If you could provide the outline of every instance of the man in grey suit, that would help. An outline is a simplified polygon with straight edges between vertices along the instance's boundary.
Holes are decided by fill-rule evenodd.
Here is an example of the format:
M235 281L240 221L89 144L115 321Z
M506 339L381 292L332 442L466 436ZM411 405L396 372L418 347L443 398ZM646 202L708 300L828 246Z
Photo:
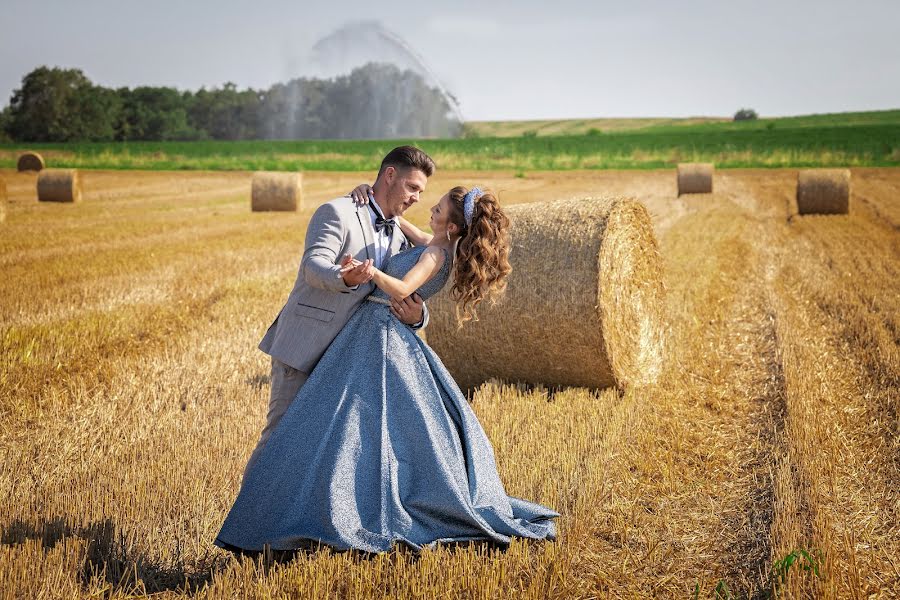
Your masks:
M394 219L416 203L435 167L431 158L417 147L401 146L391 151L383 160L373 188L374 201L360 207L348 196L329 201L316 210L308 225L304 251L296 281L287 301L259 344L259 348L272 357L270 398L266 424L245 469L245 474L256 460L269 437L325 351L374 286L371 282L374 268L382 267L387 258L407 247L407 240ZM391 310L399 320L413 327L424 327L427 322L427 312L421 299L415 295L400 302L393 302ZM362 263L352 268L342 268L341 263L349 255Z

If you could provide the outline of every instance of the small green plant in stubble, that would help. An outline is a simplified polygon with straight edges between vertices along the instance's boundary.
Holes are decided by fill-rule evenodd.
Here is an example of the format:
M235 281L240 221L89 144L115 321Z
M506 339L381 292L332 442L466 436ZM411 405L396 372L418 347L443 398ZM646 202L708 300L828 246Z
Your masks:
M797 570L801 570L807 573L811 573L817 578L821 577L820 566L822 563L822 554L817 550L795 549L780 559L774 562L772 568L770 575L772 596L775 596L779 587L785 584L792 569L796 572Z

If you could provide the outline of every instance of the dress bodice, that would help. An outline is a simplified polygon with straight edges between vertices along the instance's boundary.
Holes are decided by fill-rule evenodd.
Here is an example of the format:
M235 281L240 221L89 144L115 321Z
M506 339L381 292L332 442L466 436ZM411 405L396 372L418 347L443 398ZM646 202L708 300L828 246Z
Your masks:
M386 274L401 280L418 261L427 246L417 246L389 257L383 269ZM424 301L439 292L443 287L449 278L452 260L444 249L445 259L439 271L430 279L418 288L417 292ZM371 296L383 298L389 298L388 294L377 287Z

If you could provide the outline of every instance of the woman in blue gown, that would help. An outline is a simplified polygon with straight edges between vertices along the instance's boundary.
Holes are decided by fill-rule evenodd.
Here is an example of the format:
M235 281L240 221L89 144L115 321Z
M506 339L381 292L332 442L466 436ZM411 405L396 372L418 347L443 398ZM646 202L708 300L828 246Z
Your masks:
M431 348L389 312L389 297L402 298L416 291L425 299L436 294L452 276L451 298L456 300L462 320L472 317L479 302L502 292L508 271L508 221L493 194L458 187L445 194L432 209L431 236L400 220L404 231L416 246L392 257L373 279L378 287L341 330L300 391L244 479L241 490L214 543L233 551L291 550L321 543L339 550L388 551L396 543L417 550L436 543L483 540L505 547L513 536L535 539L555 539L555 511L534 503L508 496L499 477L492 446L462 392Z

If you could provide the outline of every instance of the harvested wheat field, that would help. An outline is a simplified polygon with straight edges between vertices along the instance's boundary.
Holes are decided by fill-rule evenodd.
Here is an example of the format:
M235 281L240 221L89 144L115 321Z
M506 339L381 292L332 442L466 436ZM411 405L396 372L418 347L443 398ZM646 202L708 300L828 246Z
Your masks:
M440 172L408 217L425 224L429 207L452 184L486 184L507 204L592 196L634 196L649 208L661 255L667 347L658 385L617 391L484 384L473 393L472 403L492 441L508 492L552 507L561 513L559 541L543 545L515 541L506 552L473 546L366 557L320 551L286 561L236 559L212 546L265 418L269 364L255 346L286 297L294 280L307 220L317 204L352 188L370 173L304 173L304 202L297 213L251 213L249 203L251 173L142 173L82 171L82 204L37 203L34 174L3 170L10 202L0 238L2 351L0 374L0 597L135 597L501 598L696 597L895 598L900 592L900 169L852 169L854 210L848 215L795 216L797 171L718 170L714 194L677 197L674 171L511 173Z

